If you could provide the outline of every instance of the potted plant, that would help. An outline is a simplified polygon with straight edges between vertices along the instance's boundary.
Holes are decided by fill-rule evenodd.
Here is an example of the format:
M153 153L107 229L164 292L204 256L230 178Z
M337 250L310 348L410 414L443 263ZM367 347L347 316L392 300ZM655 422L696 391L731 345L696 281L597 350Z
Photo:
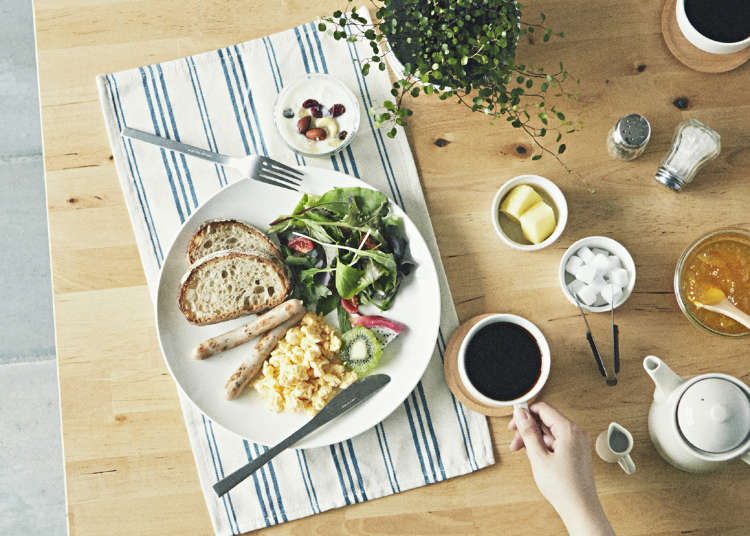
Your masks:
M390 92L394 98L384 101L380 109L371 111L378 126L388 128L387 136L396 136L396 125L405 126L413 111L408 108L408 96L417 97L421 94L437 94L441 100L453 100L495 120L503 119L526 133L539 149L532 159L539 159L545 152L557 158L567 149L562 137L580 128L557 109L553 101L557 98L576 97L563 86L569 75L560 61L559 70L549 71L538 65L518 63L515 57L517 41L522 36L540 36L545 43L553 36L565 37L563 32L555 33L545 26L545 15L541 13L539 23L530 23L521 18L522 5L512 0L370 0L377 8L375 22L371 23L352 8L342 11L338 10L320 22L317 28L330 34L337 40L368 40L373 56L361 59L362 75L367 75L371 68L385 70L387 60L397 77Z

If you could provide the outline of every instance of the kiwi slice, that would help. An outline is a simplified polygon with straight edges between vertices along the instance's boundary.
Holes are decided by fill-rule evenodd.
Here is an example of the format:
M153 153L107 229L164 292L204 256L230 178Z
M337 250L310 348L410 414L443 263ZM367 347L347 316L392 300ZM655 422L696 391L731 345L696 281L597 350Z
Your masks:
M361 375L366 373L376 367L382 355L382 347L374 333L370 329L362 327L356 327L342 334L342 347L340 353L340 359L347 367Z

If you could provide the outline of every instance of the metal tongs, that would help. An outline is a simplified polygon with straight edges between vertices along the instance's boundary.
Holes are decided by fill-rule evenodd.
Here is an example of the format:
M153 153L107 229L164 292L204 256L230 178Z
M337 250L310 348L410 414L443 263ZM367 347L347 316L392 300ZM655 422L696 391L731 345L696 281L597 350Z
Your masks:
M607 385L614 386L618 383L617 376L620 368L619 355L619 329L617 325L614 321L614 298L610 304L611 309L613 352L613 374L609 374L606 369L600 354L594 341L592 333L585 313L578 298L575 293L572 293L586 325L587 331L586 337L592 351L600 373L606 380Z

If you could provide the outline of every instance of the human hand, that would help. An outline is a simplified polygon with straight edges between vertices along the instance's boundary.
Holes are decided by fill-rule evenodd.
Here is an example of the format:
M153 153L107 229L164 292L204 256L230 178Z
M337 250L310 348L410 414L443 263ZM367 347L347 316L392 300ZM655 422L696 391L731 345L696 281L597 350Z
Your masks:
M517 407L508 427L516 432L509 449L516 451L525 448L536 484L542 494L560 515L570 534L605 535L614 535L599 502L594 482L591 458L591 440L588 434L548 404L542 402L531 405L530 411Z

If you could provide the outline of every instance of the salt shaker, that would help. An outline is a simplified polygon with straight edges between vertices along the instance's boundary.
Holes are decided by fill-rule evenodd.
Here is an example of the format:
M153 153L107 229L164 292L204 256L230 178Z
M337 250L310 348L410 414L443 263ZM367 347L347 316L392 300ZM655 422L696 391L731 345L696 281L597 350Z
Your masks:
M692 181L695 175L704 165L718 156L721 149L721 138L717 132L695 119L689 119L680 123L677 127L673 138L671 150L663 160L656 174L655 179L665 186L677 192L681 191L684 186Z
M633 113L625 116L619 119L610 131L607 138L607 149L610 156L617 159L625 161L633 160L641 155L644 151L650 139L651 131L650 124L644 116Z

